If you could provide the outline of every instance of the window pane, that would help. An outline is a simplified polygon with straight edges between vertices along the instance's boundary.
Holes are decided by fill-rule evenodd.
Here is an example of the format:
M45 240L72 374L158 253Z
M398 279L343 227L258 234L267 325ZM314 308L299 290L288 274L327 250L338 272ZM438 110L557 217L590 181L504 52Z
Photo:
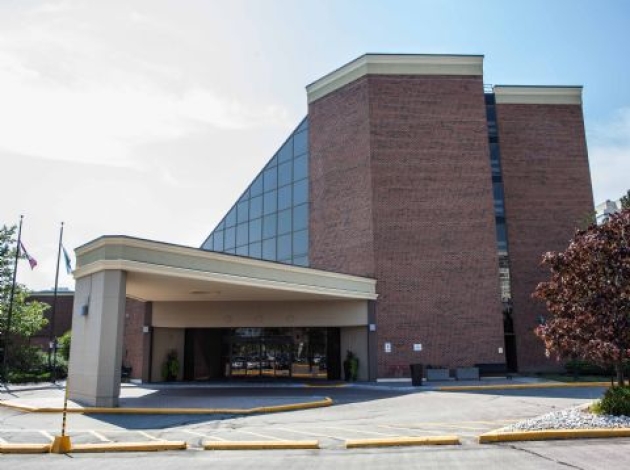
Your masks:
M504 222L497 222L496 227L498 249L501 251L507 251L507 236L506 227Z
M264 202L263 207L265 215L275 212L277 209L277 191L272 191L264 193Z
M254 242L256 243L251 243L249 246L249 256L255 258L261 258L262 256L262 243L260 242Z
M308 180L303 180L294 184L293 200L293 204L297 205L308 202Z
M226 221L226 226L229 227L234 226L236 223L236 209L234 206L228 213L225 219Z
M263 190L263 175L261 174L256 177L250 188L251 197L252 196L256 196L262 194Z
M235 227L232 227L225 230L225 241L224 248L227 250L235 247L236 239L236 231Z
M277 217L275 213L264 217L263 220L263 239L264 239L276 236L277 232L276 233Z
M292 162L289 161L280 165L278 169L278 186L283 186L292 182Z
M235 248L230 248L232 249L227 249L226 248L225 253L230 254L235 254L236 251Z
M293 259L293 263L294 265L308 267L309 264L307 256L301 256Z
M273 189L277 189L277 168L273 167L264 171L264 191L266 192Z
M236 254L242 256L248 256L248 247L246 244L245 246L239 247L236 250Z
M260 219L255 219L250 221L249 226L249 241L252 242L261 240L262 230L262 219L258 218Z
M262 212L263 198L262 196L256 196L258 197L253 197L250 201L250 218L257 218L262 216Z
M249 218L249 200L246 199L238 203L237 208L237 217L238 223L244 222L248 220Z
M297 256L298 255L303 255L308 253L308 230L304 230L299 232L295 232L293 235L293 254Z
M202 249L211 251L213 250L214 238L214 234L211 234L208 238L204 243L202 247Z
M300 155L305 154L308 150L308 132L302 132L294 135L294 155Z
M236 245L238 246L247 245L248 243L248 234L249 230L248 223L243 223L245 224L240 224L237 226L236 239Z
M214 235L214 250L217 251L223 251L224 247L223 239L224 233L224 231L216 231Z
M305 118L298 127L295 132L300 132L308 129L308 118Z
M303 155L298 157L294 160L294 178L296 181L307 177L308 173L308 164L307 155Z
M266 260L276 260L276 238L268 240L263 241L262 252L262 258Z
M293 230L296 231L308 228L308 204L302 204L304 205L297 206L293 208Z
M291 232L292 224L291 209L287 209L278 213L278 234L283 234Z
M225 219L223 219L218 225L215 230L224 230L225 228Z
M278 210L282 210L291 207L291 200L292 190L291 185L283 187L279 189L278 196Z
M283 146L278 153L278 159L280 163L291 160L293 156L293 139L291 136Z
M291 246L291 234L287 234L278 237L277 260L285 260L291 258L292 251Z

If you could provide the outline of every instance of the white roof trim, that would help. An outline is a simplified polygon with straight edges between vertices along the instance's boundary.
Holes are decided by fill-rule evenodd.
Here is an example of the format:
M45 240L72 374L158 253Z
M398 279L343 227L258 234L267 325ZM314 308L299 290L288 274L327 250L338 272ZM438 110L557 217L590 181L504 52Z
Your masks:
M518 86L496 85L493 87L495 98L497 104L548 104L571 105L582 105L582 86Z
M317 80L306 87L308 103L315 101L352 82L368 74L391 75L448 75L483 76L483 56L477 55L427 55L405 54L401 55L389 54L366 54Z

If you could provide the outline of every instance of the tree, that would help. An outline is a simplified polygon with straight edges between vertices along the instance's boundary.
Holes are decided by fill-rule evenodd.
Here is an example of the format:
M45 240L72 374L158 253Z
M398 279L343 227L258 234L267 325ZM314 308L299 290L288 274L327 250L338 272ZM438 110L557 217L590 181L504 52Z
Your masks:
M603 366L614 366L619 384L625 385L624 364L630 356L630 208L611 215L608 221L600 227L594 224L585 230L577 231L567 249L560 253L546 253L543 257L543 264L548 265L551 271L551 279L538 285L533 294L535 298L544 300L551 315L535 332L544 342L548 352L554 352L561 358L582 358Z
M621 205L621 209L630 209L630 190L628 190L626 195L622 196L620 199Z
M17 246L15 238L16 226L10 227L3 225L0 229L0 335L3 348L10 349L9 360L18 353L19 345L24 343L33 335L47 325L48 322L43 313L49 308L47 304L35 301L28 301L29 292L22 284L16 284L13 296L13 303L10 330L10 335L7 335L7 328L9 308L13 281L14 265Z

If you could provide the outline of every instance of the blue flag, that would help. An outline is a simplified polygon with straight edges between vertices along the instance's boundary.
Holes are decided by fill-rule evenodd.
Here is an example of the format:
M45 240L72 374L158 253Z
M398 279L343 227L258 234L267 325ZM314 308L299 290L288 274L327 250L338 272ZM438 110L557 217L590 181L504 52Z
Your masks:
M70 274L72 271L71 263L70 258L65 248L65 247L62 246L64 257L66 268L67 273Z

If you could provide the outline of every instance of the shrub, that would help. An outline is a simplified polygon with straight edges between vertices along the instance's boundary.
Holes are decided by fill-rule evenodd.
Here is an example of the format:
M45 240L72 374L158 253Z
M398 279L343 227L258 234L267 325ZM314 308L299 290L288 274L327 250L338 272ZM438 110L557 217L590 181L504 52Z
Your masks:
M608 389L605 393L603 397L594 409L597 413L619 416L621 415L630 416L630 386L615 386Z
M58 338L58 351L61 356L68 363L70 355L71 339L71 329L70 331L65 332L62 336Z

